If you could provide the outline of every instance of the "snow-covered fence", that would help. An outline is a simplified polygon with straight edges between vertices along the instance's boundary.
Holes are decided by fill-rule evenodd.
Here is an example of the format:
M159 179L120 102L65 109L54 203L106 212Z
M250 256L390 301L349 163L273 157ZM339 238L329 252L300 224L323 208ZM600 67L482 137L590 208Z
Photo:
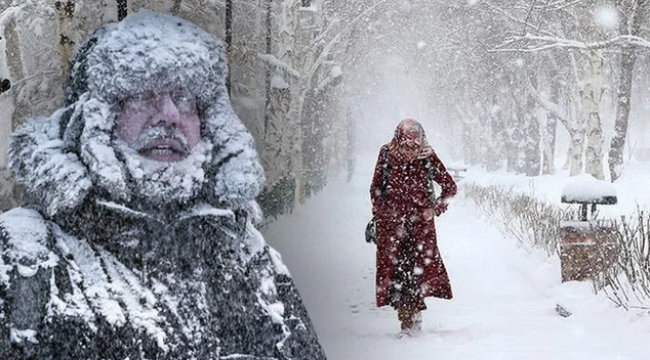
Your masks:
M472 200L478 207L501 227L502 231L514 237L525 247L542 249L550 256L558 256L561 238L559 223L579 217L578 210L545 203L531 196L517 192L505 186L483 186L463 181L460 187L466 197ZM595 290L604 292L616 304L627 309L634 308L650 308L650 213L639 209L632 216L623 217L619 220L599 220L601 224L607 221L607 226L612 228L615 234L614 239L618 250L613 265L592 278Z

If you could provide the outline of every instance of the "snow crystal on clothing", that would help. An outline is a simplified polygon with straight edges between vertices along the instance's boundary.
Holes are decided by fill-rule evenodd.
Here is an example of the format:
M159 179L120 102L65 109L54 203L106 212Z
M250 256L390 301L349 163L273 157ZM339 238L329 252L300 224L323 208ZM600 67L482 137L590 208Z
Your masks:
M36 338L37 332L30 329L22 330L11 328L10 331L10 338L12 343L21 343L25 341L36 344L40 343Z
M111 324L118 326L123 326L127 320L127 316L122 311L119 302L111 296L109 290L111 286L110 282L105 273L99 259L96 255L95 251L87 241L81 241L71 236L63 236L62 238L70 252L73 256L78 267L79 274L83 279L84 294L90 304L96 312L100 314Z
M10 160L10 166L16 173L18 181L36 198L35 204L44 207L44 211L51 217L62 210L74 208L86 196L92 186L89 176L85 167L74 154L65 151L66 144L59 136L61 116L69 109L59 109L49 118L36 118L27 120L12 134L11 144L9 152Z
M95 99L90 99L78 105L83 109L82 113L83 119L75 119L75 121L84 121L84 128L79 141L81 145L81 156L89 171L97 180L101 182L104 189L110 192L114 199L129 200L125 196L128 187L124 170L121 162L117 159L113 146L111 137L113 125L113 121L109 121L112 117L109 105L101 102Z
M130 324L137 328L143 329L156 340L159 347L165 351L169 349L165 343L166 335L164 331L159 324L163 322L163 319L155 308L156 303L156 299L151 290L144 288L141 284L140 279L136 278L133 272L117 261L114 256L104 250L100 250L101 258L106 270L107 275L110 276L111 282L109 290L123 304L126 309Z
M562 192L562 196L563 202L573 202L577 203L584 202L589 203L602 201L603 198L610 197L616 198L616 189L612 184L599 180L588 174L584 174L569 178L569 183L565 186Z
M55 266L58 260L55 254L51 253L47 247L48 229L41 216L36 211L22 208L16 208L0 215L0 228L4 228L8 236L7 243L6 256L11 262L15 264L20 275L24 277L30 277L35 275L40 268L49 268ZM8 276L6 272L11 269L0 262L0 278L6 283Z
M218 217L226 217L234 219L234 214L232 210L226 209L219 209L212 206L208 204L200 204L195 207L186 213L179 217L180 220L195 217L211 216Z

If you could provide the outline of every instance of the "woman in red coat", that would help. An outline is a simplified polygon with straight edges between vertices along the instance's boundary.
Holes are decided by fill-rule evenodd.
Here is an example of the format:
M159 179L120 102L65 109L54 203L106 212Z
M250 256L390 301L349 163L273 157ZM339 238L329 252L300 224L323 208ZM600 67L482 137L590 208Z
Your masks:
M424 297L433 297L447 299L452 299L452 292L448 276L437 246L434 216L438 216L447 210L447 200L456 194L457 186L441 161L427 142L424 130L420 123L412 119L404 119L397 127L394 137L390 143L382 146L374 173L370 191L376 225L377 247L376 301L378 307L389 305L396 309L401 323L402 334L408 335L420 329L421 311L426 309ZM436 198L434 193L432 180L436 182L442 187L442 193Z

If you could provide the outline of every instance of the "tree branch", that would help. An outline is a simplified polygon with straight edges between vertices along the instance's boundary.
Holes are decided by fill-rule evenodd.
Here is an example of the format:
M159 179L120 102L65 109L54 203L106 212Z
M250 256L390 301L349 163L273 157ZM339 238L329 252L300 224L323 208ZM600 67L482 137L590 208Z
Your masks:
M518 18L504 10L494 5L490 1L483 0L482 2L490 8L495 11L503 15L513 21L522 25L529 26L541 34L545 34L549 36L556 36L551 32L543 30L538 26L534 26L530 24L526 25L527 21Z
M611 46L628 45L650 48L650 41L644 39L638 36L628 35L619 35L607 40L588 43L575 40L567 39L551 36L540 36L529 34L522 36L517 36L507 39L501 44L488 51L495 52L530 52L541 51L556 48L564 48L586 50L593 50L606 48ZM519 48L501 48L519 42L526 42L525 45ZM528 42L535 42L535 44L528 44Z
M524 34L526 33L526 29L528 25L528 21L529 21L532 14L533 10L535 6L536 0L532 0L531 3L530 7L527 13L526 17L524 21L524 26L522 30L522 34Z

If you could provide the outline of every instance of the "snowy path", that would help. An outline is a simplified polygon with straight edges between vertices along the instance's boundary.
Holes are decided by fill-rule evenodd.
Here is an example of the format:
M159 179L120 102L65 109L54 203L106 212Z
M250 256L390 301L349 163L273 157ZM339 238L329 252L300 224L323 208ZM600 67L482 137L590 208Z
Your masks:
M335 183L294 213L270 225L264 232L267 241L280 251L297 283L330 360L393 359L429 360L434 359L535 359L644 360L649 358L650 322L613 308L605 298L593 296L588 286L581 284L560 284L558 261L517 248L515 240L504 238L496 228L483 220L467 201L459 197L437 224L440 249L449 272L455 297L452 301L427 300L429 310L424 313L423 333L416 338L396 339L399 328L395 312L389 308L377 309L374 305L374 246L364 243L363 230L369 217L368 178L359 176L353 183ZM558 301L575 313L569 319L558 316L554 308Z

